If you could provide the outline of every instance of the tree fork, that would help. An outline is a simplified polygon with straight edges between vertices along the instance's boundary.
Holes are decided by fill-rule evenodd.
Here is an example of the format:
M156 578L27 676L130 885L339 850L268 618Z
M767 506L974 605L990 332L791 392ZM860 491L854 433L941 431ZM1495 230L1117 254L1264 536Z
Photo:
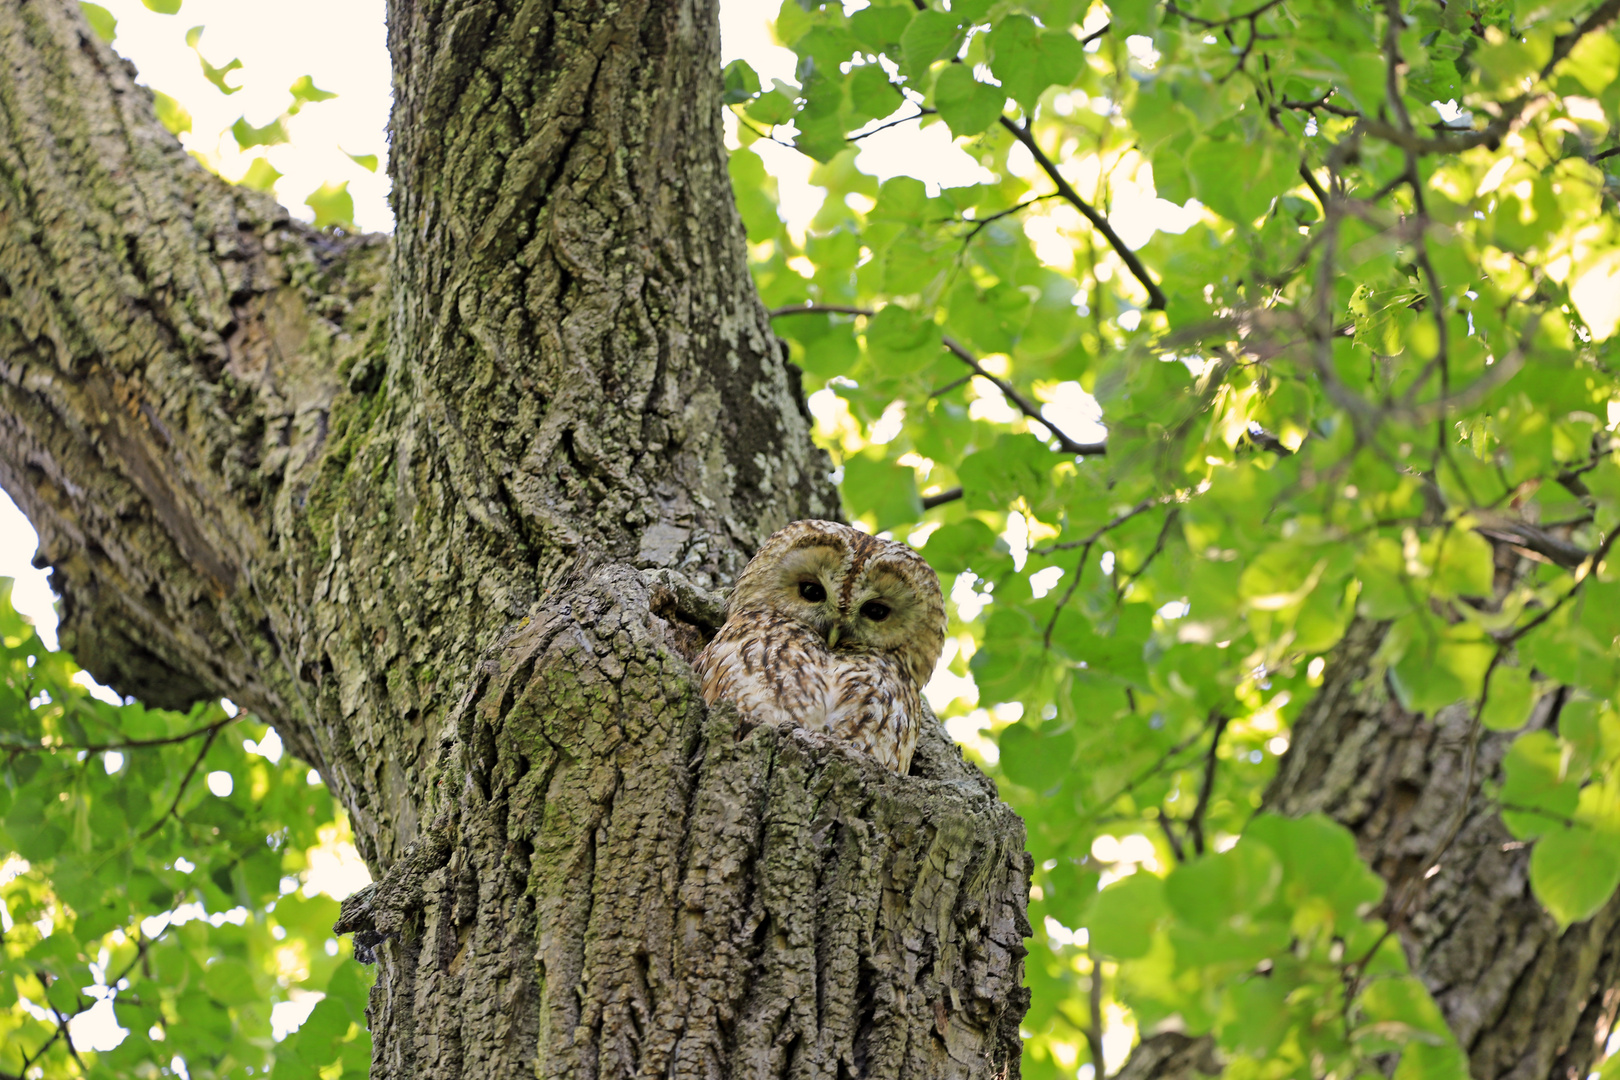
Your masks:
M936 728L906 779L795 731L742 730L733 714L703 709L682 657L720 609L708 590L731 579L763 537L794 518L837 515L836 494L746 268L721 137L714 4L392 4L388 20L396 73L393 240L323 236L199 169L155 120L148 95L67 0L0 0L0 259L0 480L37 525L64 607L63 637L93 675L165 706L223 694L267 719L341 798L378 884L344 911L383 962L373 1005L376 1076L589 1076L669 1069L677 1076L1016 1075L1028 872L1021 825ZM697 602L650 609L661 589Z

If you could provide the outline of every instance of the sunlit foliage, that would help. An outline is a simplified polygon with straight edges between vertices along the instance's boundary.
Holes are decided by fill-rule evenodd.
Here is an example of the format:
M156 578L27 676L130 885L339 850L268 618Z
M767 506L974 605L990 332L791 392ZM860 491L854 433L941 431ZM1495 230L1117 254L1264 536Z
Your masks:
M808 387L852 516L922 547L952 594L954 640L932 696L952 731L993 765L1005 795L1027 818L1036 863L1026 1076L1117 1069L1137 1028L1213 1032L1231 1076L1351 1076L1398 1052L1401 1076L1464 1076L1457 1044L1374 912L1385 891L1339 825L1260 814L1264 785L1352 619L1389 622L1377 665L1407 709L1467 708L1473 729L1517 730L1542 692L1568 687L1558 728L1516 742L1498 795L1515 836L1533 843L1531 886L1560 922L1588 917L1620 883L1619 577L1605 559L1620 515L1620 384L1613 341L1620 319L1620 216L1616 215L1617 3L1586 0L1117 0L874 0L866 5L787 0L774 26L797 56L796 81L768 81L740 60L725 75L736 140L731 162L757 280ZM969 187L863 173L859 152L899 124L942 125L984 173ZM812 159L824 200L802 231L784 225L767 165L789 148Z
M371 975L331 934L339 904L306 885L312 860L331 859L347 832L327 791L306 765L285 754L265 724L213 702L184 714L98 700L74 679L78 671L65 653L49 651L9 602L10 579L0 578L0 1075L31 1077L329 1077L366 1074L371 1050L363 1016Z

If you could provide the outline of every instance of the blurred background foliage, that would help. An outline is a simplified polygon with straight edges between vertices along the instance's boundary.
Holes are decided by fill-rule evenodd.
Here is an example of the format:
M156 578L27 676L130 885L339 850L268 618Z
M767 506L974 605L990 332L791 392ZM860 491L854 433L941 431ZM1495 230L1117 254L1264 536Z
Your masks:
M269 727L216 701L183 714L92 697L66 653L49 651L10 604L10 579L0 578L0 970L0 1075L36 1077L325 1077L365 1075L371 1052L363 1013L372 976L331 933L339 903L319 887L365 880L347 841L347 826L315 772L287 755Z
M1521 735L1490 788L1515 836L1532 844L1531 887L1559 922L1585 919L1620 885L1620 583L1606 558L1620 514L1620 384L1613 343L1620 316L1617 0L850 0L785 0L774 22L776 49L725 68L731 166L755 278L798 367L852 520L918 546L942 575L952 630L929 700L1028 823L1035 861L1025 1075L1094 1078L1119 1069L1139 1035L1165 1027L1213 1035L1232 1077L1381 1075L1462 1078L1467 1062L1377 911L1385 889L1338 824L1261 813L1262 794L1352 621L1387 622L1377 668L1406 709L1467 708L1473 730L1516 731L1551 687L1564 696L1556 730ZM361 970L326 953L333 905L298 887L311 851L343 827L299 766L263 755L263 726L204 708L185 718L92 701L71 685L72 668L13 619L6 627L5 931L0 1072L20 1072L19 1055L48 1076L169 1070L197 1075L333 1075L363 1066ZM131 1035L112 1052L71 1055L63 1019L107 999ZM863 152L904 131L939 149L875 176ZM275 1043L269 1010L327 991L294 1038ZM310 208L320 225L346 225L339 182ZM242 147L277 137L277 121L232 135ZM172 131L186 110L158 96ZM203 781L229 774L224 797Z
M735 139L731 161L757 282L799 367L853 518L921 548L952 596L951 640L930 701L1027 821L1036 862L1026 1076L1093 1076L1118 1070L1139 1032L1213 1033L1229 1076L1370 1075L1465 1077L1466 1059L1376 911L1385 891L1343 828L1324 819L1287 821L1260 812L1265 787L1352 619L1389 621L1376 667L1408 710L1471 709L1474 732L1522 728L1541 693L1568 687L1558 728L1521 737L1497 793L1516 837L1533 843L1531 887L1559 922L1586 919L1620 884L1615 572L1605 560L1620 513L1614 337L1620 312L1615 5L1571 0L1115 0L875 0L863 5L787 0L774 31L796 57L793 80L761 77L744 58L725 72ZM900 123L941 128L977 168L978 182L865 174L862 145ZM789 149L814 161L807 179L824 197L809 220L783 212L772 170Z

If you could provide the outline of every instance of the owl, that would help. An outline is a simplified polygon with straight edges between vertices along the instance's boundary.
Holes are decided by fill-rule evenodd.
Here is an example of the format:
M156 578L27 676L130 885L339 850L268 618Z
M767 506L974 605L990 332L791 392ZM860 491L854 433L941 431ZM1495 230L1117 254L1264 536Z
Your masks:
M731 701L743 716L762 723L788 722L842 739L900 774L908 771L923 717L920 693L941 654L947 623L938 575L914 549L833 522L803 519L773 534L744 569L729 599L727 619L715 638L700 652L695 665L706 702Z

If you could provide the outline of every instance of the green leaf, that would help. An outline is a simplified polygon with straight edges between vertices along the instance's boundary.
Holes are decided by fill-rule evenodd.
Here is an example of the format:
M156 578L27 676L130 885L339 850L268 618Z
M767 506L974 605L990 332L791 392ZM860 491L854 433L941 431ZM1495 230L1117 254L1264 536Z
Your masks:
M116 38L117 19L105 8L87 0L81 0L80 5L81 11L93 30L104 42L111 44Z
M1562 926L1588 919L1606 904L1620 883L1620 838L1614 834L1577 826L1550 829L1535 841L1530 860L1530 884L1537 898Z
M1264 844L1240 842L1229 851L1210 855L1180 865L1165 879L1165 896L1171 910L1178 919L1204 933L1214 935L1229 930L1231 921L1268 905L1282 879L1282 867L1273 851Z
M997 562L1004 557L995 551L998 540L996 533L977 518L969 518L962 521L944 525L930 535L923 550L929 562L942 577L953 575L976 568L983 572L986 568L985 563L992 560Z
M898 305L892 304L881 309L868 321L865 333L868 347L876 364L889 374L918 371L933 362L940 355L942 334L938 325L931 320L917 315Z
M231 95L243 88L239 86L230 86L225 80L230 73L243 67L242 61L234 58L223 67L216 67L203 57L199 47L200 39L205 27L199 24L188 30L185 37L186 43L196 54L203 70L205 78L224 94Z
M379 165L379 156L374 154L359 155L343 151L355 163L369 172L375 173Z
M283 175L263 157L254 159L239 183L244 186L263 192L273 192L276 181Z
M1242 141L1204 138L1198 141L1186 155L1186 170L1197 197L1209 207L1235 223L1250 223L1267 212L1273 199L1298 180L1293 165L1265 144L1258 146Z
M321 90L315 85L312 76L306 74L295 81L289 88L294 103L288 108L288 115L296 115L305 104L316 103L332 99L339 96L335 93Z
M934 61L956 54L960 38L957 20L949 14L931 10L924 10L916 13L911 19L900 39L903 57L902 71L910 81L921 81Z
M1090 942L1093 948L1104 955L1124 960L1146 956L1151 946L1153 933L1169 911L1165 901L1165 883L1156 876L1140 871L1108 886L1098 894L1092 908L1089 924Z
M1534 687L1527 671L1523 668L1498 666L1493 673L1489 684L1488 696L1480 719L1486 729L1498 731L1511 731L1521 729L1528 720L1534 701Z
M725 67L723 74L723 85L722 102L727 105L738 104L751 99L760 93L761 87L758 75L746 61L737 58Z
M315 212L315 228L322 229L337 225L353 230L353 200L347 189L347 181L337 184L327 182L307 197L304 203Z
M213 961L204 969L203 986L214 1000L224 1005L243 1005L259 1000L262 995L256 986L253 972L243 960L221 958Z
M1503 762L1503 783L1499 797L1504 805L1503 820L1516 837L1527 840L1569 822L1578 805L1580 788L1579 779L1566 776L1564 754L1558 739L1549 731L1535 731L1519 736L1510 746Z
M153 90L154 109L159 120L170 133L177 136L192 130L192 116L177 100L162 92Z
M978 135L997 122L1001 114L1004 97L1001 90L977 80L965 65L950 65L941 71L935 83L935 104L941 116L950 127L953 135L959 137Z
M1002 771L1015 782L1042 793L1048 793L1070 776L1075 752L1075 739L1070 731L1045 732L1036 730L1021 722L1002 731L996 739L1000 748Z
M852 517L870 519L874 531L882 531L900 524L916 521L921 515L922 509L915 482L915 473L910 467L897 465L885 460L880 453L874 456L860 455L845 460L842 490L846 507Z
M182 0L142 0L145 7L150 10L162 14L175 14L180 10Z
M284 122L284 117L280 117L261 127L253 127L242 116L230 128L231 133L240 149L245 150L261 146L281 145L289 141Z
M912 20L912 11L905 7L872 5L856 12L849 17L849 26L857 41L873 52L894 54Z

